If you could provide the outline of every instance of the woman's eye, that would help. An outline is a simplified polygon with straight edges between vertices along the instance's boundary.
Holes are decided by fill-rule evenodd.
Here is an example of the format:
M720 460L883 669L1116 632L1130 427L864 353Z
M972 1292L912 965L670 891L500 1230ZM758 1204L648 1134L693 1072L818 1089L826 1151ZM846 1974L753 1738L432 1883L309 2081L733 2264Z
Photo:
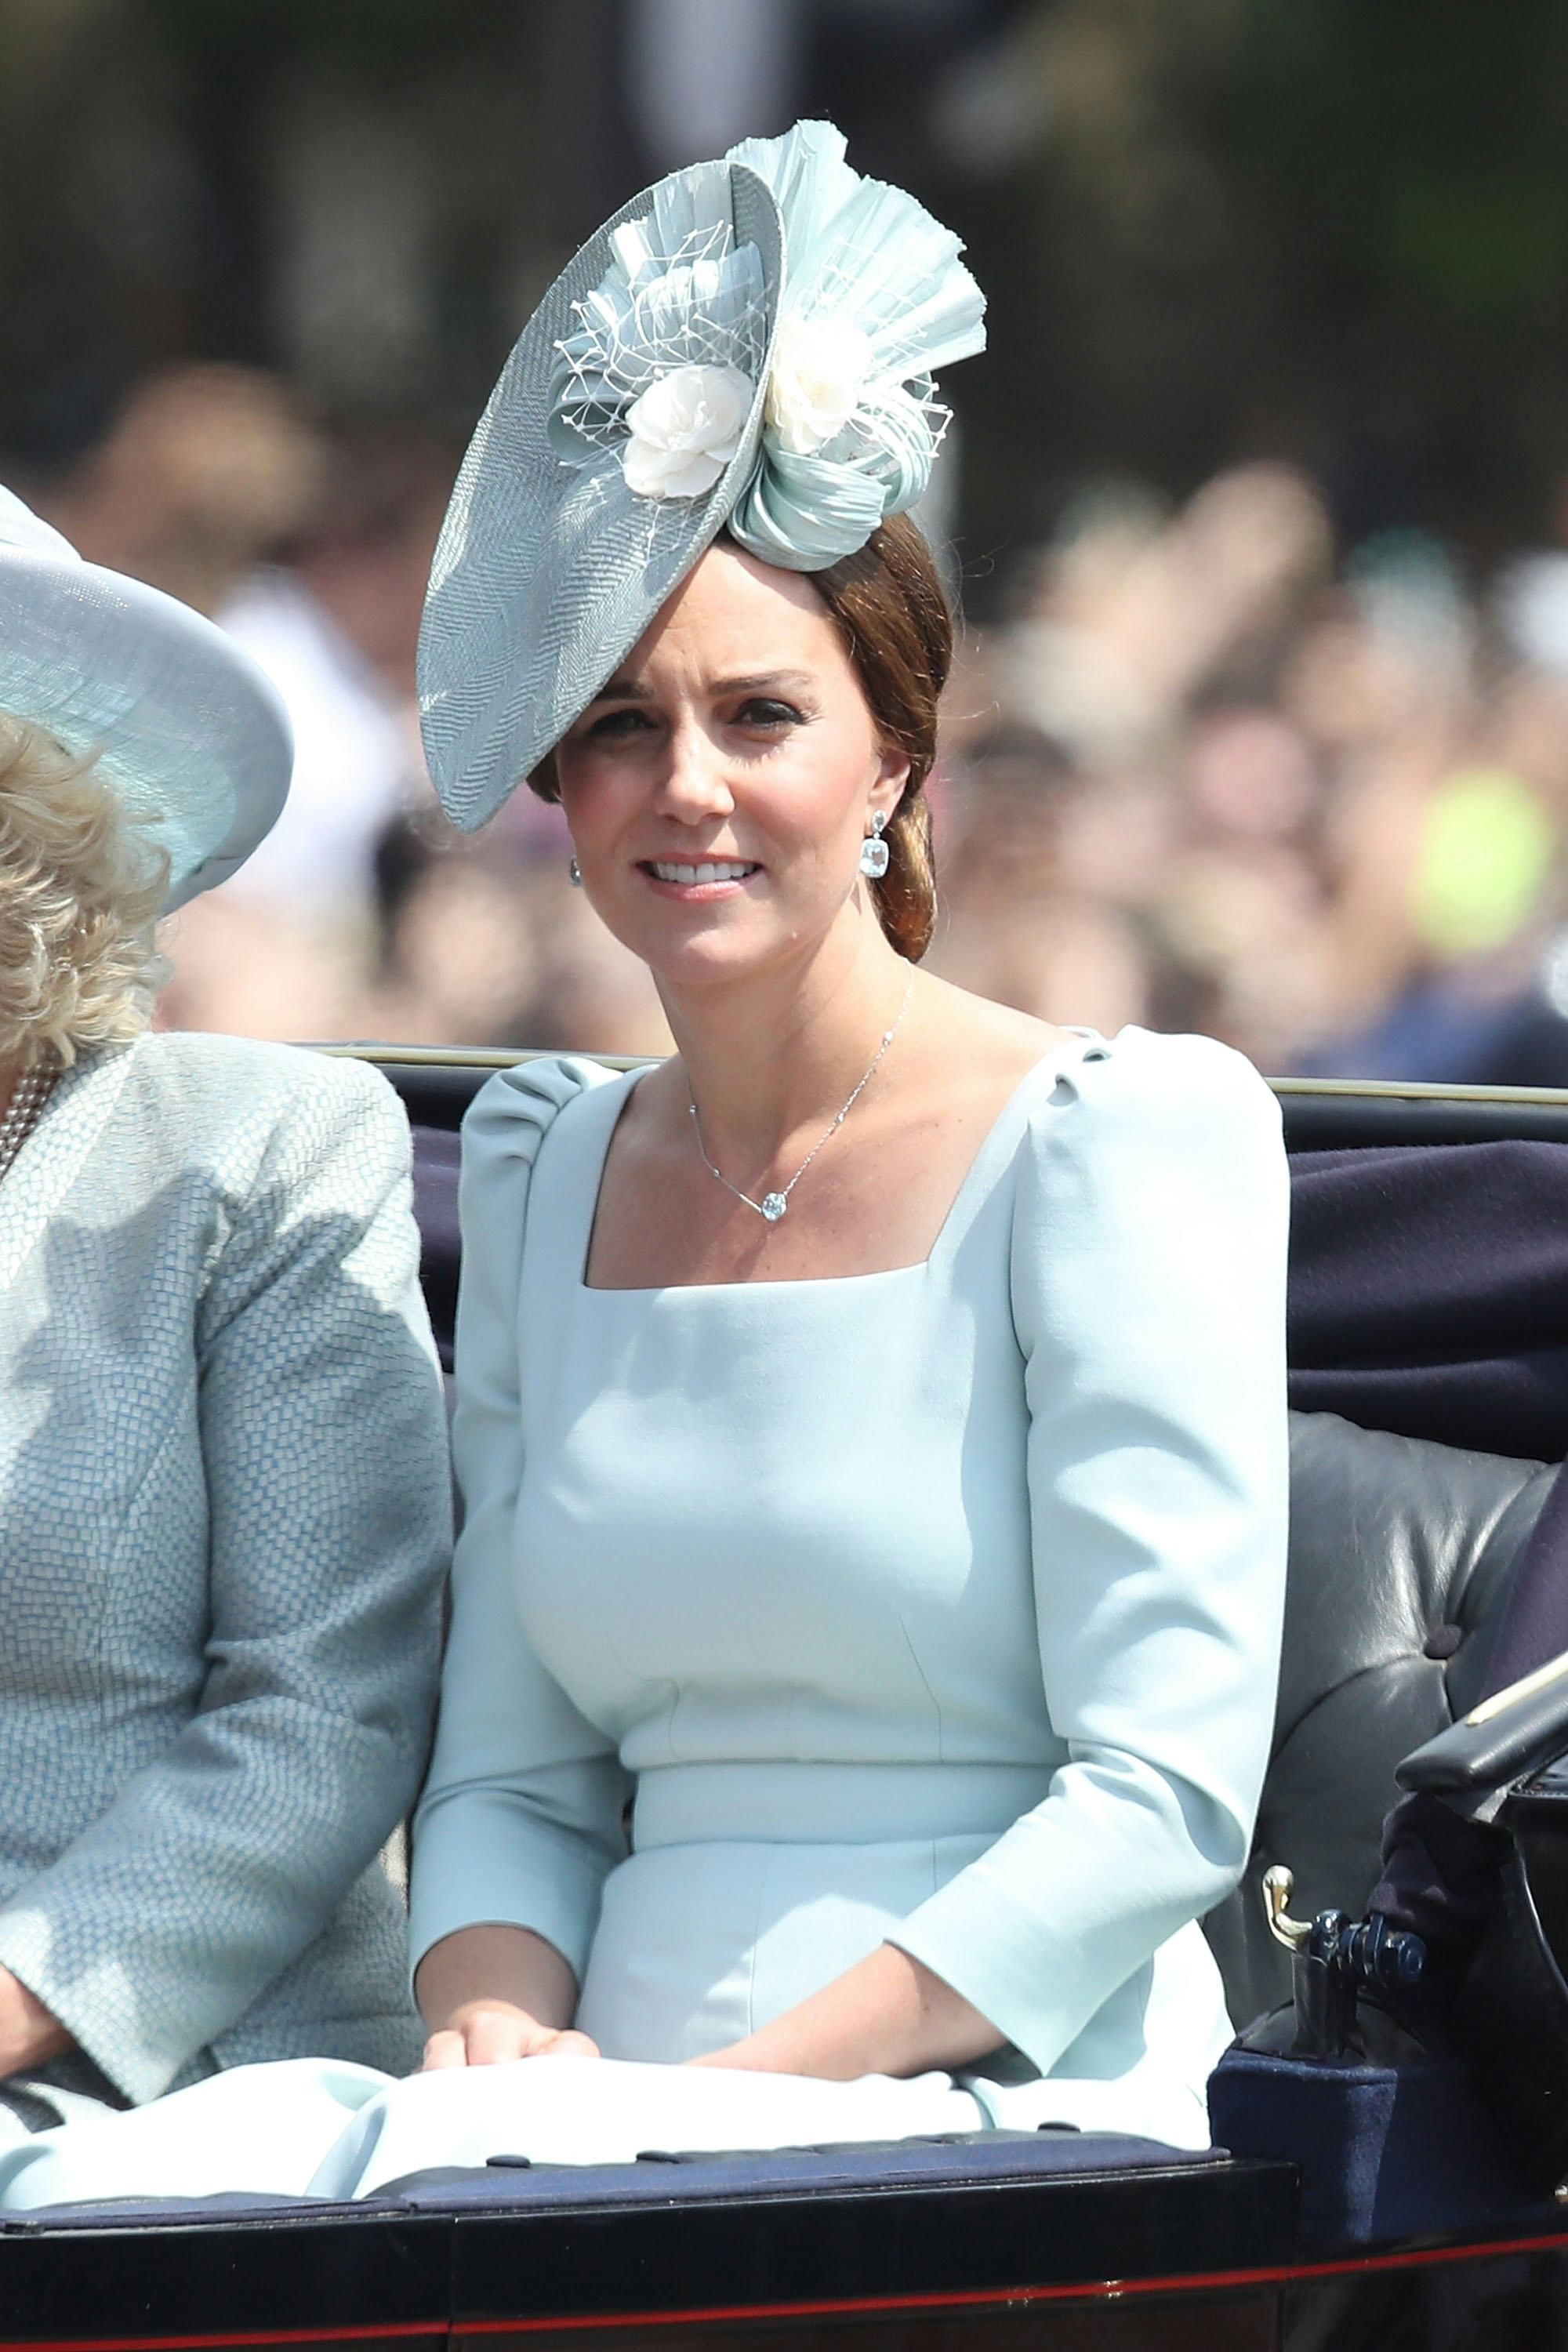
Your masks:
M627 706L606 713L594 723L589 732L595 739L624 737L647 729L651 723L647 714L636 707Z
M773 698L756 698L746 703L738 714L741 724L757 728L777 728L802 723L804 715L797 708Z

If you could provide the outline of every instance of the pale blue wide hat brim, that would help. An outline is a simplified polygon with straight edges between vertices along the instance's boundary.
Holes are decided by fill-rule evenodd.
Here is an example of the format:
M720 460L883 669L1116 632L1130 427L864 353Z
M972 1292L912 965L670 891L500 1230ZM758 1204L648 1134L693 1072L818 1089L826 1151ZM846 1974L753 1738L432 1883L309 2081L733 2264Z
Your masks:
M67 541L10 494L0 489L0 711L41 727L74 757L96 754L96 770L127 807L142 817L171 862L166 913L235 872L279 818L288 793L293 759L291 727L277 692L248 656L213 623L163 592L81 560Z
M551 387L562 342L579 326L578 307L599 288L613 260L613 231L650 214L657 190L637 195L583 247L543 299L514 348L469 446L436 553L420 641L418 695L429 769L447 814L466 832L480 826L552 750L642 636L666 601L723 528L756 464L784 257L780 206L763 181L742 164L727 164L733 239L757 247L766 291L759 321L756 390L735 454L708 494L691 499L637 497L626 488L618 454L611 448L593 465L565 463L550 436Z

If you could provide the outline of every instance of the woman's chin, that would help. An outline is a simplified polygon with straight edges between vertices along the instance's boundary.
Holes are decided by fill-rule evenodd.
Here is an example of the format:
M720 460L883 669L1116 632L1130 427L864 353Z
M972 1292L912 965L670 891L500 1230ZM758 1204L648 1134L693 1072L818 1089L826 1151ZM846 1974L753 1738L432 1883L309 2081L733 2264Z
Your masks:
M683 938L644 936L636 948L662 990L694 991L743 984L790 958L798 948L798 940L780 936L772 926L715 922L688 929Z

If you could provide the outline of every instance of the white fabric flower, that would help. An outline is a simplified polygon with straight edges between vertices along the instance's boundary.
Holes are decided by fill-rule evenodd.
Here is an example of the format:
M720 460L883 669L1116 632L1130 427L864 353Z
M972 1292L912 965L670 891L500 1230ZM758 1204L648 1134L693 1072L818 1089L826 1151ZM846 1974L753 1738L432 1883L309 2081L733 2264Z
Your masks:
M649 385L627 408L625 420L628 435L623 463L626 486L639 497L688 499L702 496L717 483L740 445L753 396L753 383L742 371L730 366L691 365L673 370Z
M766 422L782 449L795 455L812 455L834 437L855 413L872 365L872 348L867 334L849 319L826 314L806 317L787 313L778 327L765 403Z

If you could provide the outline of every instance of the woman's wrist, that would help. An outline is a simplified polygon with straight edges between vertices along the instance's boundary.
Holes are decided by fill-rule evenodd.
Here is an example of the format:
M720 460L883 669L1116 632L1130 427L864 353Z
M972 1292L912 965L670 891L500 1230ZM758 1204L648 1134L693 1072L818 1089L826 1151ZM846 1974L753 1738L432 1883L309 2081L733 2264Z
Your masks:
M934 1972L895 1946L885 1944L838 1978L742 2040L691 2063L703 2065L847 2080L878 2073L902 2078L935 2068L953 2069L1000 2047L1004 2038L985 2018Z
M574 1974L560 1951L531 1930L500 1923L485 1923L456 1931L431 1947L419 1962L415 1984L421 2013L432 2032L452 2029L469 2013L487 2010L520 2013L542 2029L560 2030L573 2025L578 1990Z
M75 2038L37 1996L10 1971L0 1967L0 2076L6 2076L42 2063L73 2047Z

